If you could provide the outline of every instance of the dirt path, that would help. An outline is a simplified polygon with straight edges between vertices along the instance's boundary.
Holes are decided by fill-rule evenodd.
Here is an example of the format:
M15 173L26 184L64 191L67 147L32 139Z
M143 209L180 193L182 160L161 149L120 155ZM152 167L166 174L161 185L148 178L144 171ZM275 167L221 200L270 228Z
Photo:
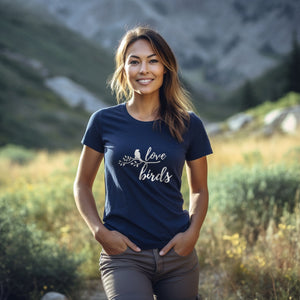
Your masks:
M81 297L82 300L107 300L107 299L103 290L103 289L100 278L99 280L98 280L90 280L87 285L87 288L83 293Z
M93 291L92 293L85 295L81 298L84 300L107 300L106 296L105 296L104 292L98 291Z

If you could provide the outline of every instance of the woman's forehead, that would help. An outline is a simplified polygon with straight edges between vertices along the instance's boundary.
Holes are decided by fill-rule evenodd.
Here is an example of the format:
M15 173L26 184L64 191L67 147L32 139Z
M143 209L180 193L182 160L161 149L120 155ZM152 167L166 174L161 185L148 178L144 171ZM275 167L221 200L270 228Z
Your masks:
M152 56L157 55L149 41L148 41L144 39L139 39L131 44L127 49L125 56L127 58L133 56L139 56L137 57L144 56Z

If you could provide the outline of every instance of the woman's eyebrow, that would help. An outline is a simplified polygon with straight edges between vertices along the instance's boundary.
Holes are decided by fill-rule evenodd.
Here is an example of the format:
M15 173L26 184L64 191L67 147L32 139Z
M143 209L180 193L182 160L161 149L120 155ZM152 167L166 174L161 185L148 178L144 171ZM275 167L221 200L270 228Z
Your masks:
M130 55L129 58L136 58L140 59L140 57L136 55ZM148 58L150 58L157 55L154 53L148 56L146 57Z

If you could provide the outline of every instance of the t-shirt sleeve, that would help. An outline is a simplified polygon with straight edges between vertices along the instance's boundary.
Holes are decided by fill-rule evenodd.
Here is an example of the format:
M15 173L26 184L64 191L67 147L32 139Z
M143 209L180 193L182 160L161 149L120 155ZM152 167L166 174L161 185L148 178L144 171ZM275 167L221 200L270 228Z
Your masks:
M101 115L100 111L99 111L92 114L87 125L86 130L81 142L82 144L87 146L99 152L104 153L104 146L102 138L101 129Z
M191 113L188 133L189 137L189 142L186 155L186 160L189 161L197 159L210 154L213 152L211 146L209 139L203 124L199 117L193 113Z

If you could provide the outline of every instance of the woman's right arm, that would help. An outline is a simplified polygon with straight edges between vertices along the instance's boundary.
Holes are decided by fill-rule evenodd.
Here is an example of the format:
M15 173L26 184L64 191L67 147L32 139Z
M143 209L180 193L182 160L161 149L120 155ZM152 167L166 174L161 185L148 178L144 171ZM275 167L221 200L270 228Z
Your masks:
M96 151L91 148L84 146L81 154L74 184L74 195L76 204L79 211L81 215L89 227L95 237L96 233L104 229L101 220L97 211L95 200L92 191L92 187L100 165L103 158L104 154Z
M82 151L74 184L74 196L77 207L81 215L87 224L93 234L94 238L99 242L107 253L112 255L122 253L127 247L127 246L136 251L139 251L138 247L130 241L127 237L116 231L109 231L103 224L98 213L92 190L93 184L100 165L103 159L104 154L96 151L89 147L84 146Z

